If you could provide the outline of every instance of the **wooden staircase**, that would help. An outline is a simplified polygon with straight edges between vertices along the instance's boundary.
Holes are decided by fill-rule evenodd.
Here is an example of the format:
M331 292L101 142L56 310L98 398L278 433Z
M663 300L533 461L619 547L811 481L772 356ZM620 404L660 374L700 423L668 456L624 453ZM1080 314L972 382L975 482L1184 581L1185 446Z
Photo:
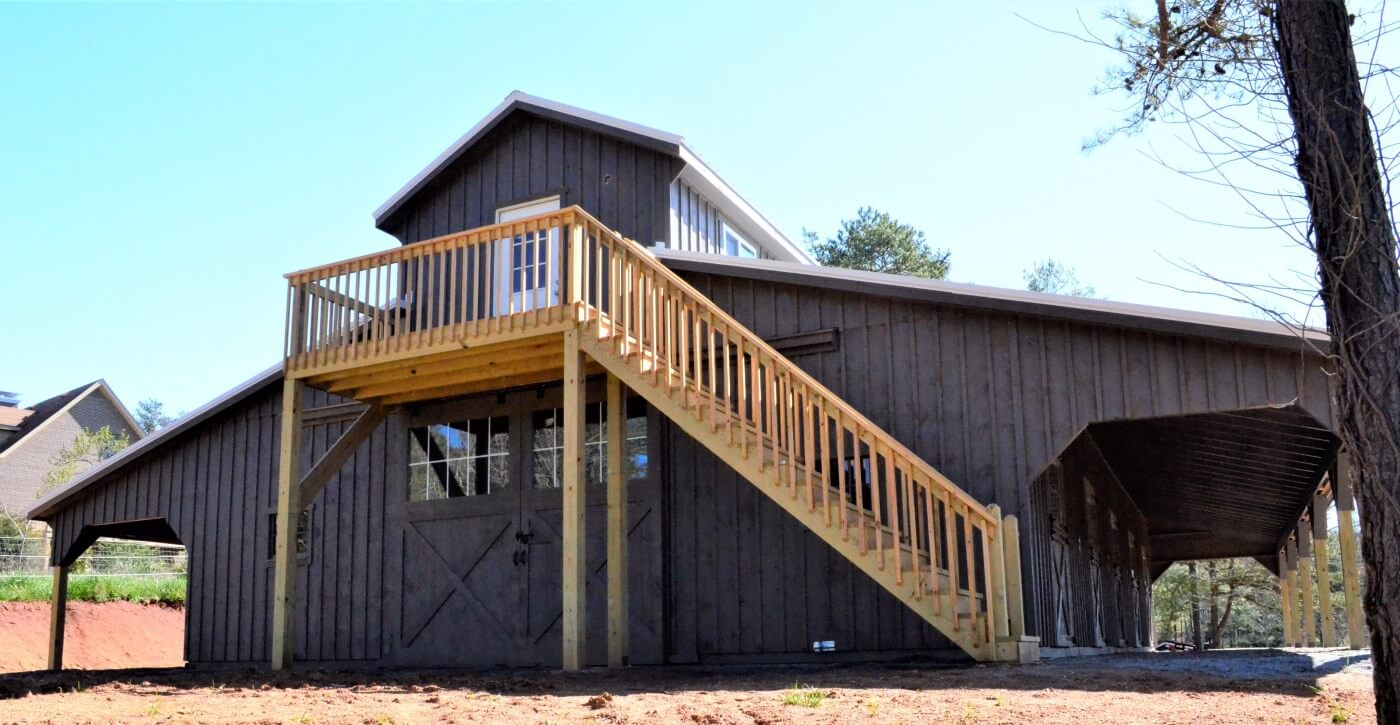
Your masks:
M665 267L645 248L610 231L590 218L575 228L587 237L576 239L571 289L581 290L575 303L582 350L961 648L978 660L1024 661L1038 656L1038 647L1024 636L1020 596L1019 552L1013 518L1004 523L997 506L984 506ZM1014 575L1014 601L1008 598L1007 556Z

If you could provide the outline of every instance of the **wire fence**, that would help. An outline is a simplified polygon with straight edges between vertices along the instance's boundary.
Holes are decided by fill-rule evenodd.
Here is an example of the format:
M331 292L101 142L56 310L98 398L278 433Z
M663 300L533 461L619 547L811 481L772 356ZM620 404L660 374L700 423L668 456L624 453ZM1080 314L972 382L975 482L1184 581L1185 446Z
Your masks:
M135 577L168 578L185 576L187 569L186 550L181 546L106 539L99 539L69 568L70 574L92 577ZM0 537L0 577L21 578L50 576L49 555L51 545L48 535L24 537Z

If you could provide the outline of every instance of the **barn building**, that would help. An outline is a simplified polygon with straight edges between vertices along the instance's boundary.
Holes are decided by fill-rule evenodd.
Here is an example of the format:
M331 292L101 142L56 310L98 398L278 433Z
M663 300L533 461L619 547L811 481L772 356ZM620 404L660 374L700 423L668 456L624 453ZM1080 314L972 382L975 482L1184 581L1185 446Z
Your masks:
M284 360L80 477L29 512L53 527L56 592L52 664L60 667L66 568L99 536L177 543L188 547L189 575L185 659L195 667L304 664L324 667L545 666L855 660L924 656L1024 662L1042 655L1144 649L1152 643L1150 583L1173 561L1252 556L1279 574L1292 603L1288 643L1332 636L1312 620L1308 564L1331 501L1352 516L1327 369L1327 335L1264 321L819 267L696 155L682 137L515 92L376 211L376 226L399 240L393 249L288 274Z

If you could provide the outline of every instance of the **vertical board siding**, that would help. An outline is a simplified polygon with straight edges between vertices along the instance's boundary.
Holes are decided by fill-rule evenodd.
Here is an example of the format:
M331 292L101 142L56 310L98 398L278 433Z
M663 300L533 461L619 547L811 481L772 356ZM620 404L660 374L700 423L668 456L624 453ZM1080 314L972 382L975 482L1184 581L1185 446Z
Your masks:
M667 240L668 189L682 165L678 158L523 112L511 116L387 220L384 228L405 244L495 223L496 208L558 194L563 207L578 204L610 228L645 245Z
M681 179L677 178L671 182L669 189L669 248L684 251L711 254L725 254L722 231L725 218L718 208L698 191ZM746 239L754 245L760 259L772 259L770 251L754 243L753 239Z
M55 557L68 553L86 526L164 518L186 547L189 569L184 653L195 664L263 662L269 657L271 560L267 557L268 515L275 511L280 386L271 386L148 453L59 512L53 521ZM385 432L382 425L313 504L312 546L299 567L298 659L329 662L376 660L380 657L382 532L382 521L387 474ZM303 432L306 441L304 466L322 454L349 424L342 420L310 425ZM311 390L306 401L308 409L345 401Z
M1192 413L1300 401L1325 425L1333 419L1321 358L1291 352L1105 326L1077 323L687 271L681 275L760 336L773 337L826 328L839 328L840 349L796 357L795 362L982 502L997 504L1026 523L1022 548L1029 629L1035 634L1055 618L1044 599L1054 584L1047 557L1032 549L1049 546L1050 532L1035 518L1031 495L1045 495L1030 485L1089 423L1120 418ZM673 454L666 464L669 506L672 658L687 662L707 656L806 652L814 640L835 639L838 651L921 649L950 646L936 632L676 428L667 425L664 442ZM1096 539L1076 542L1066 550L1081 601L1068 607L1079 632L1133 646L1144 644L1151 594L1141 558L1147 541L1136 512L1104 467L1085 464L1065 488L1080 494L1076 532ZM1095 526L1090 529L1082 499L1084 476L1092 476L1097 499ZM673 184L671 200L685 210L686 194ZM1117 518L1117 534L1109 533L1109 511ZM682 583L714 580L716 587Z

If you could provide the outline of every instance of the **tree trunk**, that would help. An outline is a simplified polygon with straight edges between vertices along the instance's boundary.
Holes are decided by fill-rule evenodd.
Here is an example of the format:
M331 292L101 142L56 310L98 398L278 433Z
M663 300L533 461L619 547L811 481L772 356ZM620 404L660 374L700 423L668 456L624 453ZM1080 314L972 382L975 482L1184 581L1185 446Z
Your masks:
M1203 650L1203 642L1201 602L1196 562L1188 562L1188 579L1190 591L1192 642L1197 651Z
M1366 571L1365 613L1371 632L1377 713L1379 722L1400 722L1400 541L1400 510L1395 501L1400 482L1400 316L1400 277L1397 273L1397 247L1353 50L1348 12L1342 0L1275 0L1277 47L1297 148L1296 167L1309 204L1323 299L1337 367L1337 409L1362 512L1362 548Z

